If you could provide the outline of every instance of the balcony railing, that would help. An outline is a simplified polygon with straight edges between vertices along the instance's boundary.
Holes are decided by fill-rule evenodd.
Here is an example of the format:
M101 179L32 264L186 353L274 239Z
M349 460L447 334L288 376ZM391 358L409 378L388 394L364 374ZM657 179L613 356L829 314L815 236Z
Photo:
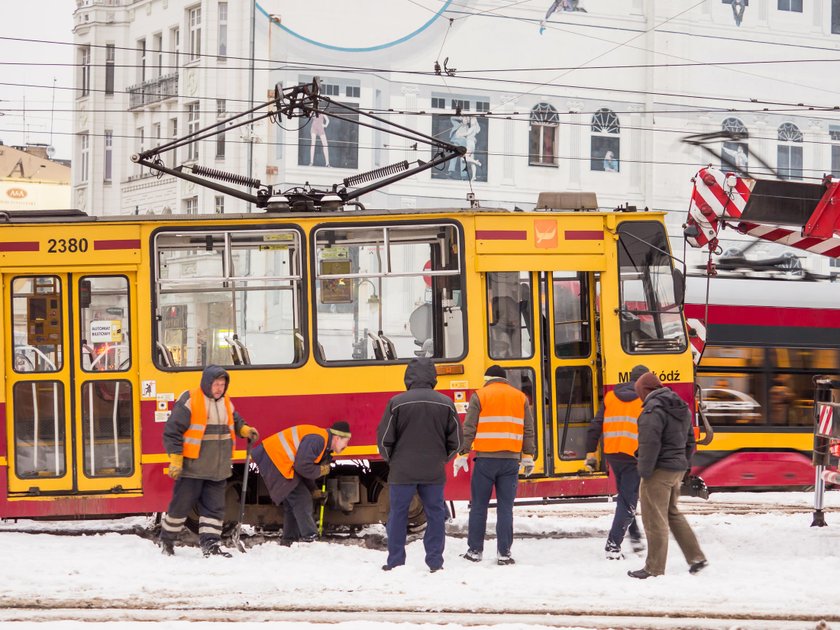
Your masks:
M176 97L178 93L178 73L176 72L150 80L128 88L129 96L129 107L131 109L159 102L166 99Z

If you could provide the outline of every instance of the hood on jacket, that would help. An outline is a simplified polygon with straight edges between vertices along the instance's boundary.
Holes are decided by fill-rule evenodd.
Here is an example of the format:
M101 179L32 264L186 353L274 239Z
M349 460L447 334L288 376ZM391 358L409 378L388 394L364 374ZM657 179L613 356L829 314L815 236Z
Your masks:
M434 389L437 382L436 373L434 364L429 358L423 357L419 357L411 360L406 369L404 380L407 389L418 388L425 388Z
M225 389L223 395L223 397L227 390L229 385L229 375L225 369L216 365L207 365L203 371L200 383L200 387L203 393L209 398L213 399L211 387L213 382L219 378L225 378Z
M685 415L688 410L688 405L677 393L665 386L652 392L648 396L645 401L645 409L655 406L660 408L669 415L681 421L685 418Z
M630 402L639 398L634 388L634 382L620 383L614 387L613 391L617 398L623 402Z

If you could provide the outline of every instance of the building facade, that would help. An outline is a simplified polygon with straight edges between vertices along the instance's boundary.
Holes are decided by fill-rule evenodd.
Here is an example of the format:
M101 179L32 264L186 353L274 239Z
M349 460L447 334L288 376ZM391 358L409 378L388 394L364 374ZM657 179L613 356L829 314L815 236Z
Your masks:
M71 208L71 167L67 164L52 159L46 145L7 146L0 143L0 211L24 211Z
M659 0L534 0L526 3L432 0L410 3L258 0L254 3L213 0L77 0L74 36L78 64L73 189L75 205L94 214L243 212L248 204L169 176L160 177L131 163L129 155L215 123L269 99L275 84L294 85L320 77L325 95L468 148L465 158L395 184L364 199L367 206L401 207L464 206L470 192L485 206L532 208L540 191L595 191L602 208L625 204L671 211L674 226L684 221L693 173L705 163L726 163L751 174L817 181L826 173L840 174L840 110L830 84L832 53L840 42L840 0L707 1L688 3ZM163 155L166 165L195 164L253 177L284 190L298 185L330 186L348 176L403 160L428 160L430 151L331 115L329 108L321 119L265 120ZM709 145L715 156L685 137L722 131L742 133L741 139L716 140Z

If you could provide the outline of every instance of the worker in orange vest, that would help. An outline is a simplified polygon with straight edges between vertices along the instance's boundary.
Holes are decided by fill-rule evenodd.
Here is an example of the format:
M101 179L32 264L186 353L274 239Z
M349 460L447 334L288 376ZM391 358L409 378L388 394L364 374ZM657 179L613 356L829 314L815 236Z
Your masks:
M351 438L350 425L344 421L337 421L328 429L312 425L296 425L267 437L254 449L253 456L274 505L284 505L283 532L281 544L289 547L294 541L311 542L317 538L318 529L313 516L314 500L325 501L321 488L316 485L315 480L329 475L331 455L341 453L347 446Z
M649 371L645 365L638 365L631 369L628 382L619 384L605 395L599 412L589 425L586 440L586 465L588 470L593 471L597 468L596 448L603 435L603 452L615 478L617 493L615 514L605 547L606 559L622 559L621 545L629 527L632 550L638 553L644 550L640 529L635 516L639 497L640 478L637 467L638 432L637 421L642 411L642 403L634 389L637 379Z
M463 558L475 562L482 561L488 506L492 493L495 488L497 503L496 511L497 561L499 565L514 564L510 549L513 542L513 506L516 495L520 471L528 477L533 471L536 448L534 421L530 405L526 395L507 381L505 370L496 364L486 369L484 386L476 391L471 398L464 423L464 444L453 466L455 476L461 470L469 470L468 457L470 450L475 450L474 468L471 480L471 499L468 529L468 549Z
M174 543L193 507L197 507L199 518L199 541L204 556L232 557L220 545L223 522L227 479L232 475L232 458L237 436L253 441L258 438L258 431L247 425L236 411L227 393L230 379L228 373L220 366L210 365L204 369L199 387L183 393L174 406L164 428L163 442L169 459L168 474L175 482L172 498L161 525L160 544L165 555L174 555Z

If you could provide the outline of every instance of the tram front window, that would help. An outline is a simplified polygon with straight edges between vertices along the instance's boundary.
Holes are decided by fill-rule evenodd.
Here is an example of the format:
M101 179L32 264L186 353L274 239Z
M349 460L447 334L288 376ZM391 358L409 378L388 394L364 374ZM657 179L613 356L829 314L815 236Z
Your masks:
M618 249L620 285L620 322L622 346L627 353L657 353L668 352L679 353L685 351L687 343L676 279L671 262L666 234L663 226L656 222L624 222L619 229L619 244Z
M222 365L294 365L304 359L302 308L300 233L290 230L231 230L158 233L155 237L156 273L156 299L158 327L155 343L157 364L164 368L201 367L212 363Z
M402 226L384 225L321 229L315 231L315 270L316 306L315 311L317 358L326 362L398 360L421 356L436 358L458 358L464 352L463 281L460 263L460 241L457 226L446 224Z

